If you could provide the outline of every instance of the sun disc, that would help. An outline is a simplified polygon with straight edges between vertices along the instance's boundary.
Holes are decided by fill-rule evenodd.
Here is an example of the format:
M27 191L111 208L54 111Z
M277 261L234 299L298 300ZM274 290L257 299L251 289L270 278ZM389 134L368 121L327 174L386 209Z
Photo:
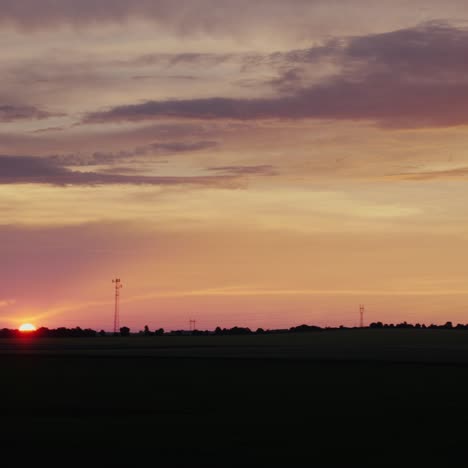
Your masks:
M36 328L33 324L29 323L23 323L19 328L20 331L24 332L35 331L36 329Z

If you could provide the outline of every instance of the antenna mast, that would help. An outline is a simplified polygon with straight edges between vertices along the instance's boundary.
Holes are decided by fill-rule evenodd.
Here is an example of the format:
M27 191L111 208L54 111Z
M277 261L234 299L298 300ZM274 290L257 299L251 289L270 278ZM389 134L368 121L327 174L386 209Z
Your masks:
M362 303L359 308L360 316L360 328L363 328L364 326L364 306Z
M112 283L115 283L115 298L114 319L114 334L118 333L120 327L119 322L119 308L120 290L123 286L121 282L120 278L116 278L112 280Z
M189 322L189 329L190 331L194 331L196 328L196 320L194 319L190 319Z

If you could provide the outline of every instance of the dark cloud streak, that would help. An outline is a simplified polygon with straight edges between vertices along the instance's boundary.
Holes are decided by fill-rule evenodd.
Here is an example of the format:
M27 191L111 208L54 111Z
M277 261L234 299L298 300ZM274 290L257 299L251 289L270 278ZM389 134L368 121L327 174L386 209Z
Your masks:
M51 159L27 156L18 156L0 155L0 185L5 184L46 184L58 186L88 186L121 184L130 185L195 186L233 188L238 188L242 186L242 182L239 178L229 175L201 176L150 176L113 174L94 172L83 172L73 171L53 164Z
M247 120L274 119L301 119L360 120L379 121L383 126L396 127L450 126L468 122L468 83L454 83L450 85L443 83L407 83L397 82L386 75L369 75L364 81L355 83L340 78L328 84L298 91L295 95L277 98L251 99L210 98L204 99L154 101L132 105L116 107L108 111L92 113L85 118L83 123L136 122L166 118L215 120L220 119Z
M215 141L203 140L202 141L186 142L175 142L171 141L165 142L155 142L129 150L124 150L116 152L111 152L97 151L90 154L73 153L69 154L52 155L47 158L53 163L60 166L91 166L109 164L117 161L134 159L136 157L155 157L166 156L184 153L188 153L216 148L219 144Z
M240 166L224 166L208 167L207 170L210 171L224 174L228 174L241 176L246 175L263 175L270 176L277 175L277 171L275 169L272 165L262 165L244 166L238 165Z

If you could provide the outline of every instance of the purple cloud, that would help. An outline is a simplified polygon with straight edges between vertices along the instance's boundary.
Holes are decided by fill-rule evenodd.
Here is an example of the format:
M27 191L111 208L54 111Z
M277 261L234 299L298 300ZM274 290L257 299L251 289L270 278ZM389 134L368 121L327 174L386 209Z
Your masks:
M89 166L107 164L121 160L128 160L136 157L149 156L167 156L176 154L194 152L217 147L218 143L214 141L203 141L185 142L175 142L171 141L165 142L155 142L132 149L115 152L96 151L90 154L84 154L78 153L51 155L47 159L55 165L62 166Z
M398 127L449 126L468 123L468 87L466 53L468 49L468 31L433 22L421 27L333 42L321 47L279 55L274 58L281 66L282 74L270 83L281 91L276 97L242 98L215 97L187 99L172 99L119 106L87 115L82 122L90 124L109 122L133 122L166 119L220 120L299 119L362 120L378 122L381 126ZM341 72L318 83L307 84L306 72L303 77L301 69L327 57L341 65Z
M354 82L341 79L334 80L330 83L298 91L295 95L277 98L251 99L214 98L183 100L149 101L142 104L115 107L107 111L92 113L85 118L83 123L95 123L155 120L165 118L217 120L222 119L244 120L267 119L325 119L338 120L342 119L380 121L382 125L398 127L443 126L462 124L468 122L468 83L403 83L385 75L368 76L361 82Z
M39 120L62 115L64 114L54 114L37 108L33 106L26 106L4 105L0 105L0 122L9 122L19 120L35 119Z
M439 22L432 22L415 28L399 30L382 34L353 38L343 49L342 53L348 61L358 61L363 60L373 68L379 70L380 66L387 71L391 71L400 75L431 78L468 71L468 63L464 59L468 45L468 29L454 28L448 24Z
M240 24L255 25L261 20L277 23L281 18L294 18L298 11L304 13L304 8L309 11L311 1L296 0L285 4L284 0L258 0L254 3L249 0L199 0L193 1L153 0L53 0L0 0L0 22L11 23L23 26L36 27L56 26L64 24L83 25L102 23L120 23L137 18L151 20L165 26L170 25L184 32L198 31L229 30L238 29Z
M18 156L0 155L0 184L14 184L25 183L30 184L73 185L85 186L119 184L148 185L187 185L232 188L237 188L242 185L239 179L231 175L226 175L181 177L173 176L149 176L114 174L94 172L83 172L73 171L57 165L47 158L24 156Z

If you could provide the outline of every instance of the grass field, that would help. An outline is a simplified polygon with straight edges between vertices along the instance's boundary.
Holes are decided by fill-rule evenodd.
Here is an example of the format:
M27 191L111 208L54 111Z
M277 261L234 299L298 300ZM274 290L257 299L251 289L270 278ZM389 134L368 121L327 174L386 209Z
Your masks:
M150 455L156 466L353 466L364 463L374 466L426 466L435 460L438 466L458 466L455 455L464 454L468 446L464 428L468 420L468 330L360 330L356 329L297 334L235 336L210 336L114 337L19 340L7 339L0 341L1 384L0 388L1 446L3 453L17 452L26 446L42 451L66 450L76 460L93 456L121 466L137 466Z

